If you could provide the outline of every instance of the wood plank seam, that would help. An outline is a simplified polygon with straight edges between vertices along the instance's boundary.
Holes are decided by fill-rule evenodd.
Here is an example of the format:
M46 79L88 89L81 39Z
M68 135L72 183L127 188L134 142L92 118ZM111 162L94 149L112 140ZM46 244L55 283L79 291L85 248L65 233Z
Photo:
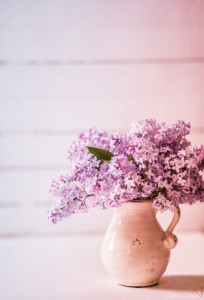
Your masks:
M179 57L175 58L171 57L166 57L168 58L144 58L122 59L84 59L56 60L55 59L45 60L34 59L28 60L0 60L0 66L7 66L5 65L12 66L56 66L79 65L126 65L149 64L181 64L200 63L204 63L204 57Z

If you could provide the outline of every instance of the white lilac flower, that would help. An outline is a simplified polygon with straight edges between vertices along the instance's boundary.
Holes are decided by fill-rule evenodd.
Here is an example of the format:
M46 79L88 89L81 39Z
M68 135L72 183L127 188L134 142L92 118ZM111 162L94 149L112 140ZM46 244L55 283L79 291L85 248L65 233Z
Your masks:
M134 121L128 133L116 133L109 135L106 131L93 128L79 135L78 139L73 142L68 151L68 158L71 164L71 169L69 173L60 176L57 180L53 180L51 186L51 191L54 196L58 198L57 203L48 211L48 217L55 223L78 212L84 213L95 207L103 209L111 207L116 207L126 202L142 199L146 199L153 200L153 206L162 211L168 209L172 210L180 204L185 203L193 204L196 201L204 201L204 183L201 172L204 170L204 146L193 146L186 140L186 136L189 132L190 124L179 120L175 124L168 126L164 123L159 123L155 120L151 119L146 120Z

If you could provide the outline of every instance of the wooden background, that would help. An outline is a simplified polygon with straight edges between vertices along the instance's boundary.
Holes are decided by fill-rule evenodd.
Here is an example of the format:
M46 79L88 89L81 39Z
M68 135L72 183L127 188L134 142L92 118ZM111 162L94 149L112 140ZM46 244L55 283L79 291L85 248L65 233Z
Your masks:
M0 236L33 235L37 234L92 233L105 231L112 215L112 211L94 211L86 215L78 215L57 226L53 226L47 219L46 212L53 202L49 192L51 180L69 168L66 156L68 146L78 133L90 127L97 126L111 131L127 129L134 118L155 118L171 123L179 118L192 123L192 133L189 138L193 143L203 144L204 136L204 1L200 0L133 0L84 0L27 0L0 0L0 7L0 224ZM183 217L178 228L185 230L204 229L203 215L204 205L200 204L191 207L182 207ZM169 222L163 214L163 222Z

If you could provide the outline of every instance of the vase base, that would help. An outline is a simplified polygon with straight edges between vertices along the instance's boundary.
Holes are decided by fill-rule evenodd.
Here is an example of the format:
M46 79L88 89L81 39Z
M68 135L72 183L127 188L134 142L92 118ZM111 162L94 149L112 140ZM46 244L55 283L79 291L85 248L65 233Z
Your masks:
M122 286L136 288L140 288L151 287L159 284L159 283L158 279L157 281L148 282L143 284L125 284L117 283Z

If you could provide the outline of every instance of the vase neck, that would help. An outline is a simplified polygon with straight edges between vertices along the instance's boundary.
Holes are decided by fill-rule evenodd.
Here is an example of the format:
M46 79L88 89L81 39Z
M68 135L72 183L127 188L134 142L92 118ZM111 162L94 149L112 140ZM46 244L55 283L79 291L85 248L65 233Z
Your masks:
M152 200L142 200L138 201L132 202L127 202L116 208L115 212L117 216L127 215L131 216L132 215L142 214L146 217L154 216L155 212L152 206Z

